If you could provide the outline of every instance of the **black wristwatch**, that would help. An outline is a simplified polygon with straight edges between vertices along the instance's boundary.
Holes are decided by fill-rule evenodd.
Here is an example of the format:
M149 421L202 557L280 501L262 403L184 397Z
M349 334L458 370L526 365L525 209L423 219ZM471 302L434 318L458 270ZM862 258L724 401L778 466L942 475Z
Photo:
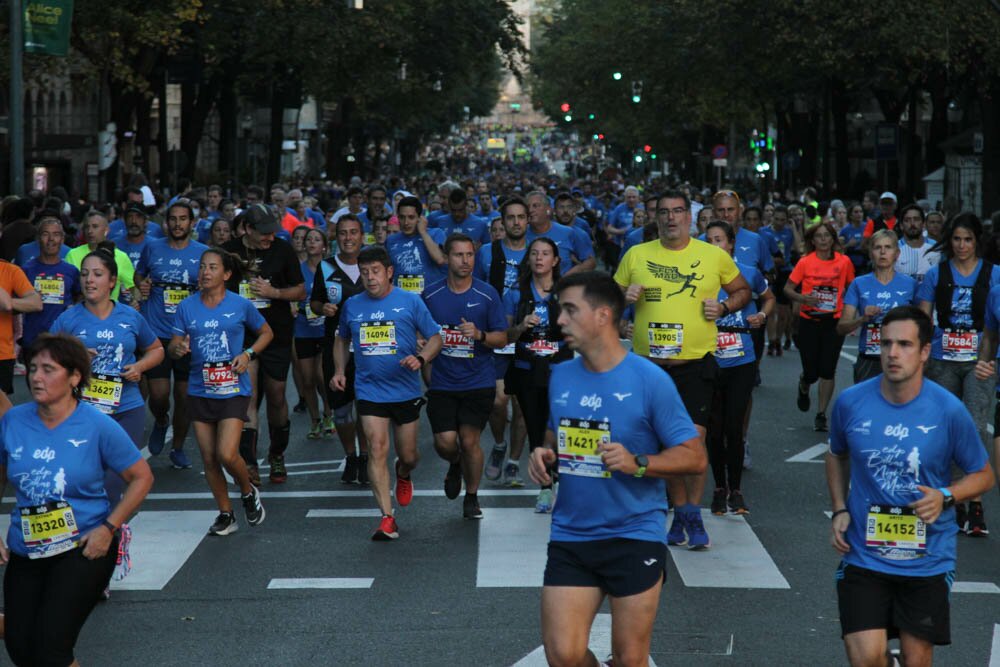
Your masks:
M942 509L945 510L955 506L955 498L947 487L942 487L938 489L943 495L943 502Z
M638 478L642 478L645 474L646 470L648 466L648 458L644 455L635 455L634 459L638 469L633 475L634 477Z
M252 347L248 347L248 348L244 350L244 352L248 357L249 361L253 361L256 356L256 352L254 351Z
M424 367L426 362L424 358L419 354L418 354L414 356L418 361L420 365L421 369L422 368Z
M731 312L730 308L728 306L727 302L724 301L720 304L724 311L724 315L722 316L727 316L732 313Z

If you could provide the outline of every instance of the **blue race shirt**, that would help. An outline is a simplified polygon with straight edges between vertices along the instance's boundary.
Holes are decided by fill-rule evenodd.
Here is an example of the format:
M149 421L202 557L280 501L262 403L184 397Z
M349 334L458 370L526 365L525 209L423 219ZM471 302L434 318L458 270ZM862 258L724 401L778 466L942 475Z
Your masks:
M548 304L554 297L551 293L543 300L532 282L531 287L535 314L539 317L539 324L535 329L540 332L544 331L549 327ZM517 313L521 298L520 290L515 284L503 297L504 315L512 319L515 326L521 323L517 318ZM515 342L516 351L522 353L516 356L520 357L525 354L532 356L536 354L529 350L529 344L520 339ZM522 369L531 369L531 363L522 358L515 358L514 363L515 367ZM546 355L553 354L562 349L565 344L563 340L549 342L554 343L554 349L545 350Z
M664 480L650 477L639 478L606 470L596 451L597 442L620 442L632 453L652 455L698 436L672 380L651 362L630 352L614 369L603 373L588 371L580 357L553 366L549 387L549 427L557 436L559 460L559 498L553 510L551 541L588 541L615 538L625 538L665 543L667 506Z
M519 250L510 249L505 242L501 241L505 259L504 294L508 292L517 282L519 268L527 252L527 246ZM475 262L474 273L475 277L487 283L492 268L493 246L494 242L482 246L478 252Z
M136 273L152 281L149 298L142 303L141 311L158 337L167 339L171 337L174 318L179 303L190 295L197 289L201 254L208 248L199 242L189 241L186 247L179 249L172 248L166 239L151 242L147 245L136 267Z
M848 223L840 230L839 235L845 248L845 254L850 258L856 269L863 267L868 263L868 257L862 248L864 227L861 224L856 226ZM847 243L853 240L857 242L857 244L847 249Z
M884 285L877 280L874 273L859 276L849 286L844 297L844 305L852 305L859 316L864 314L866 306L878 306L883 313L863 327L858 338L858 355L869 357L880 357L880 331L882 319L888 311L897 306L914 304L917 287L916 281L907 275L896 272L892 280Z
M944 510L933 524L926 525L926 546L922 548L905 544L891 545L865 535L868 522L884 522L883 517L899 513L890 511L894 507L904 508L923 496L916 485L939 488L951 485L953 462L967 474L981 470L989 461L970 414L960 400L939 385L925 378L918 396L907 404L897 405L886 400L880 389L881 377L876 377L845 389L836 400L830 418L830 452L839 456L846 454L850 457L850 489L847 501L851 521L845 537L851 549L843 558L849 564L884 573L908 576L931 576L951 571L955 569L957 528L954 508ZM898 518L912 523L914 519L907 515Z
M792 270L792 263L794 247L794 234L791 228L787 225L780 230L777 230L770 226L761 229L761 233L770 237L773 243L771 245L772 255L776 253L780 253L785 261L784 267L780 270L784 273L790 273Z
M263 317L250 301L232 292L227 291L222 301L212 309L202 303L201 294L194 294L184 299L177 307L172 328L172 335L190 336L191 355L188 394L204 398L217 399L251 395L251 380L247 372L236 375L231 368L231 361L244 350L244 334L246 327L256 334L266 322Z
M391 288L387 295L379 299L374 299L364 292L351 297L344 302L337 335L353 342L356 371L355 382L357 399L380 403L411 401L421 396L421 373L401 367L400 360L416 353L417 332L426 339L440 332L440 326L434 320L420 296L397 288Z
M450 289L446 280L435 283L424 291L423 300L435 322L440 323L443 342L442 350L432 363L430 389L455 392L476 389L493 388L497 382L492 350L484 344L462 336L458 328L463 320L474 323L480 331L488 332L506 330L507 324L500 296L492 286L474 278L471 287L463 293L455 293Z
M120 379L125 367L136 362L137 354L152 345L157 339L146 320L132 307L114 301L114 306L109 316L102 320L95 315L82 303L75 305L60 315L53 324L51 331L71 334L79 339L88 349L96 351L96 355L92 357L91 368L94 377L91 387L83 393L85 399L106 414L114 414L141 407L145 404L137 384ZM121 383L120 398L116 403L112 392L120 391L113 387Z
M127 237L123 237L115 241L116 247L128 256L134 268L138 263L146 246L152 241L147 234L140 243L130 243Z
M439 266L430 256L422 238L418 233L408 235L398 232L387 237L386 248L394 269L393 284L406 290L418 294L422 292L428 285L444 278L446 274L446 268ZM432 239L440 245L444 244L446 236L444 231L437 229L429 229L428 232Z
M298 303L298 312L296 316L294 338L323 338L325 330L325 317L321 315L315 315L309 305L310 295L307 290L306 299ZM300 266L306 285L311 287L314 283L315 273L309 266L308 261L303 261Z
M644 229L641 227L630 231L625 235L622 249L619 256L619 262L623 258L628 249L636 245L643 243L643 235Z
M489 222L476 216L468 215L462 222L456 222L451 214L447 214L436 218L435 222L436 226L444 232L446 238L456 232L465 234L480 244L485 244L490 243L492 238L489 229Z
M23 332L21 340L21 346L27 349L40 333L50 330L57 317L69 307L81 293L80 277L78 269L64 260L52 265L42 263L36 259L29 260L23 268L25 274L42 300L43 308L41 312L25 313L23 320Z
M118 219L110 223L107 238L116 242L117 246L117 239L126 237L127 231L126 225L122 219ZM167 238L162 225L152 221L147 221L146 228L146 236L151 240L157 240Z
M608 216L607 221L608 225L617 229L631 229L633 225L634 209L623 202L612 209ZM611 241L618 245L622 245L622 236L610 236Z
M968 329L973 326L972 307L972 290L983 264L980 259L975 269L969 276L963 276L951 265L955 287L952 297L952 322L955 326ZM939 276L940 266L931 267L917 288L916 299L917 304L925 301L935 305L935 292ZM942 345L943 331L941 327L935 325L931 353L932 359L945 360L976 360L975 354L978 349L978 339L972 347L973 359L947 359ZM1000 284L1000 267L994 264L989 283L991 288ZM950 352L947 356L954 357L955 353Z
M44 545L26 548L19 510L52 502L69 502L79 533L77 539L98 526L110 514L111 506L105 490L105 469L121 473L143 458L129 437L120 425L85 402L80 402L74 411L59 425L49 430L41 421L34 401L12 407L0 421L0 466L6 466L6 474L15 491L15 507L11 512L11 524L7 536L7 545L11 551L23 557L45 557L46 549Z
M719 367L726 368L752 363L756 361L754 346L747 317L759 313L754 300L750 299L745 307L717 320L716 324L718 328L715 356ZM756 267L736 261L737 266L754 294L761 294L768 289L767 281ZM723 301L728 297L728 293L720 289L718 300Z
M14 263L23 268L32 260L37 258L40 254L40 247L38 241L31 241L20 246L17 250ZM68 245L61 244L59 255L60 259L64 259L71 249Z
M533 240L540 237L546 237L555 242L559 250L561 274L565 274L573 265L572 259L575 256L579 263L593 256L593 247L586 235L578 230L560 224L553 221L549 229L543 233L538 233L529 225L526 231L526 245L530 246Z
M774 265L770 241L758 234L740 227L736 231L734 247L734 259L738 264L755 267L762 273L773 270ZM707 242L707 234L700 234L699 240ZM755 290L753 294L759 294Z

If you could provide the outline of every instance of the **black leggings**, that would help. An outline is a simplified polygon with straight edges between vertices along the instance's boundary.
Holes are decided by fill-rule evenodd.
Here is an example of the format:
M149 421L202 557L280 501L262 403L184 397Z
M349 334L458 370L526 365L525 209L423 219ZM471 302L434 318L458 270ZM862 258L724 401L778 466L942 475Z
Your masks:
M740 489L745 452L743 436L743 426L755 380L756 366L753 362L732 367L720 367L713 397L712 410L707 435L708 454L716 487L731 490Z
M115 566L118 548L118 537L114 538L106 556L92 561L84 557L82 547L48 558L33 560L11 553L4 577L5 619L5 643L8 654L15 665L22 667L65 667L74 661L74 647L81 629L109 582Z
M834 380L837 364L845 337L836 333L837 319L832 318L822 319L808 319L800 316L797 345L800 353L803 383L810 385L820 379Z

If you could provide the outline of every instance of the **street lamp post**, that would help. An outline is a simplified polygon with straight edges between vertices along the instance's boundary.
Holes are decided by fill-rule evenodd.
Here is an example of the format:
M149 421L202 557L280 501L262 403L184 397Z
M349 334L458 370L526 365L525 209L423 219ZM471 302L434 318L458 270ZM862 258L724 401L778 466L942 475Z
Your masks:
M10 145L10 180L11 194L24 195L24 143L23 108L23 3L19 0L10 0L8 4L10 13L10 94L8 128L8 134Z

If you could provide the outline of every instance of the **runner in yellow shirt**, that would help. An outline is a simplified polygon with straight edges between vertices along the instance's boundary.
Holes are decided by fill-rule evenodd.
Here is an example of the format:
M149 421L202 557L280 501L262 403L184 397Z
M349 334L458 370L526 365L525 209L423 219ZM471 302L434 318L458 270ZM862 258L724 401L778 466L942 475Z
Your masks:
M732 258L719 248L690 237L691 212L689 199L682 192L670 191L660 196L657 207L657 220L659 239L635 246L625 253L614 278L625 293L626 303L635 304L633 350L661 366L672 379L704 444L717 367L714 357L717 335L715 320L744 307L751 297L751 291ZM670 545L686 545L695 550L708 549L710 541L702 521L700 506L706 478L703 474L668 477L668 489L674 510L674 519L667 537ZM720 302L717 297L721 288L729 297Z

